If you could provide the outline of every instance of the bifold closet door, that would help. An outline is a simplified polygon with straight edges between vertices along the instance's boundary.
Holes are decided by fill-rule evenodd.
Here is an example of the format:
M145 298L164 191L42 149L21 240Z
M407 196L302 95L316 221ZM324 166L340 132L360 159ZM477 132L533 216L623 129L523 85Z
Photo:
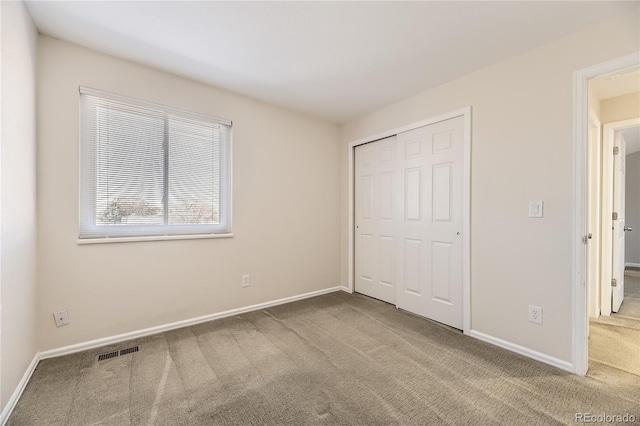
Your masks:
M355 150L355 198L354 203L355 225L355 291L387 302L395 304L396 294L397 225L401 214L401 199L399 195L400 183L400 171L397 165L397 157L396 136L358 146Z

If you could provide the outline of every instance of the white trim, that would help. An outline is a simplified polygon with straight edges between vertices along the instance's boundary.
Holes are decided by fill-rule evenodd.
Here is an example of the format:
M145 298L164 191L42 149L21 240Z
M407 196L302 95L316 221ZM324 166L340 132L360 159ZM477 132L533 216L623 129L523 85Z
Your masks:
M470 335L475 338L491 344L511 351L527 357L553 366L569 372L574 372L574 367L571 363L522 346L494 337L475 330L471 330Z
M340 288L341 290L350 294L353 294L353 292L349 287L345 286L341 286Z
M579 71L574 74L574 137L573 146L574 156L573 160L574 178L572 194L573 201L574 219L572 234L573 247L572 254L572 327L573 331L572 344L574 372L580 376L586 374L588 366L587 342L588 330L587 312L586 273L586 252L582 238L586 233L586 209L585 190L586 168L586 147L588 132L588 82L587 71Z
M471 181L470 177L471 157L471 105L463 108L380 133L351 142L348 146L348 195L349 199L348 208L348 281L347 291L351 293L354 291L354 162L354 151L356 146L368 143L421 127L461 116L464 118L464 141L463 164L463 282L463 333L468 335L471 329L470 302L471 293L470 278L470 189Z
M600 315L600 299L601 295L600 284L601 280L602 212L601 196L602 192L602 140L601 135L602 126L596 114L589 105L588 111L587 158L586 192L587 196L586 205L586 224L587 232L592 234L586 247L587 253L586 271L587 295L587 307L590 317L597 319ZM590 217L593 212L593 218Z
M0 102L0 372L2 371L2 344L1 346L2 338L2 285L2 256L3 258L2 249L2 235L1 228L3 223L2 218L2 188L3 190L2 181L2 140L2 116L2 102ZM2 80L1 76L2 64L2 58L0 54L0 99L2 99ZM0 373L0 410L2 409L2 378ZM3 412L0 412L0 425L4 425L3 416ZM2 8L0 5L0 24L1 22Z
M471 330L471 271L470 267L471 245L470 211L471 205L471 137L471 124L471 106L464 109L464 130L463 175L463 210L462 214L463 236L462 247L463 255L463 334L469 334Z
M342 290L342 287L334 287L257 304L216 313L153 327L84 342L59 348L43 351L40 354L40 359L44 359L61 356L96 348L133 339L147 336L171 330L190 326L218 319L263 309L325 294Z
M582 239L586 232L586 196L585 191L586 169L586 147L588 131L588 81L598 76L621 71L637 66L640 62L640 51L632 54L601 64L574 72L574 121L573 162L574 177L573 188L573 214L574 218L572 230L572 297L573 363L574 373L581 375L586 374L588 366L587 317L587 306L585 282L586 252Z
M625 267L635 267L640 268L640 263L635 263L627 262L626 264L625 262Z
M8 420L15 407L27 385L41 358L41 353L37 352L34 357L17 386L11 397L0 414L0 425L4 426Z
M355 141L348 145L348 284L347 288L349 293L354 293L354 277L355 263L354 250L355 250L354 239L355 226L354 221L354 197L355 192L354 175L355 171L354 164L354 150L357 145Z
M232 233L225 233L221 234L204 234L182 235L172 235L150 236L128 237L109 237L97 238L77 239L77 244L81 245L86 244L97 244L112 243L133 242L154 241L171 240L205 239L220 238L230 238L235 235Z
M463 108L435 116L416 122L366 137L357 140L348 144L350 148L392 136L421 127L422 127L464 115L470 113L471 107L468 106Z
M227 119L222 119L201 113L173 107L157 103L139 99L104 91L83 86L79 86L79 93L114 101L130 104L145 108L156 110L161 110L168 113L188 116L209 122L213 122L227 126L232 126L232 121Z
M632 127L636 127L640 126L640 117L630 119L607 123L603 125L603 134L605 129L612 134L617 131Z

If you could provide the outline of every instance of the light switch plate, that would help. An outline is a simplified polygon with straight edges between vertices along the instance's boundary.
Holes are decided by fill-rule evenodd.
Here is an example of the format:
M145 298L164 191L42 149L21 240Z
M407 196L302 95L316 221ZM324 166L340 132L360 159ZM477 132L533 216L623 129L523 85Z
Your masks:
M543 201L529 201L529 217L534 218L542 218L543 216Z

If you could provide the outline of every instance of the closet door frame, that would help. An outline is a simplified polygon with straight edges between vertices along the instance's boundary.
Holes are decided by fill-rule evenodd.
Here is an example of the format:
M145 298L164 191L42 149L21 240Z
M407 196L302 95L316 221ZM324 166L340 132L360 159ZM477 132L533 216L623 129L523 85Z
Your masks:
M353 294L355 281L354 272L355 252L354 237L355 233L354 206L355 189L354 180L355 170L354 166L355 154L355 147L364 144L395 135L421 127L426 126L453 118L464 117L464 131L462 199L463 204L462 213L462 254L463 304L463 334L471 334L471 308L470 245L470 229L471 159L471 105L460 109L428 118L408 125L392 129L348 143L348 198L349 202L348 221L348 287L342 289Z

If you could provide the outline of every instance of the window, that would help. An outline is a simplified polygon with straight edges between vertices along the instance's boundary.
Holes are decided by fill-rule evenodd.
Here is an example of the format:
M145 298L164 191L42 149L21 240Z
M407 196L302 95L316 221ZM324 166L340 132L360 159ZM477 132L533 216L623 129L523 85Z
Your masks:
M230 233L231 215L230 174L231 122L80 87L81 128L80 201L80 240L119 237L211 235Z

